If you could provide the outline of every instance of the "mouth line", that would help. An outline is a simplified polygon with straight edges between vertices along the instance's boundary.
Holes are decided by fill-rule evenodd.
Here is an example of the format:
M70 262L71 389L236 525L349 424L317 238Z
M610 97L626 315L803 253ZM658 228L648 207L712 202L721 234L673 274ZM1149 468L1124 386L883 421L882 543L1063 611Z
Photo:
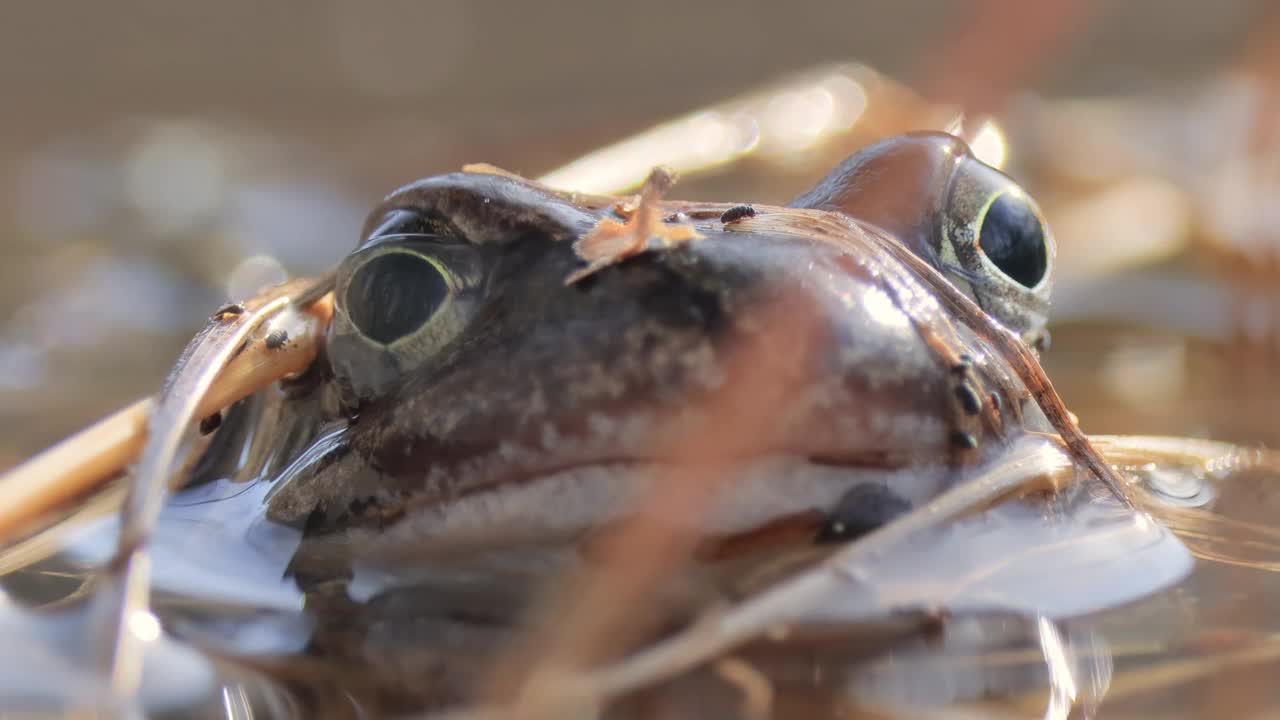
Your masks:
M772 453L690 464L655 458L615 458L576 463L511 476L475 486L451 496L408 498L398 510L395 520L380 533L392 544L480 537L491 533L527 539L571 539L629 514L648 493L661 492L655 485L668 472L688 473L680 466L706 467L708 471L726 475L716 480L722 486L700 520L699 532L711 535L749 531L794 514L830 511L854 486L879 482L913 506L924 503L948 481L952 471L943 459L935 462L915 457L908 463L881 453L848 457Z
M943 457L926 457L920 453L901 451L860 451L848 453L807 453L779 450L723 457L707 457L685 462L664 456L604 455L542 465L527 465L486 473L489 477L475 482L458 481L456 485L460 490L454 493L410 498L402 505L405 512L437 508L492 493L533 484L558 475L601 468L624 469L635 471L643 470L656 474L682 467L730 475L737 471L761 463L785 459L818 467L851 470L899 470L916 464L945 461Z

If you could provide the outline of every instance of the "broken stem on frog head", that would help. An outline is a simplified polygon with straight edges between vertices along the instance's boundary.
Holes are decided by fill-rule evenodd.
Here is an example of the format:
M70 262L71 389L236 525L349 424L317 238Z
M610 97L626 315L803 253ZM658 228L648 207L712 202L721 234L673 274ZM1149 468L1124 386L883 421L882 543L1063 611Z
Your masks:
M244 356L249 346L265 345L270 352L256 359L251 370L265 368L274 380L283 375L270 359L283 345L268 340L286 328L293 329L295 339L309 333L314 344L316 317L302 314L302 307L316 302L327 294L328 280L322 280L297 293L298 303L282 288L257 309L215 314L206 328L191 341L154 402L148 420L150 432L120 512L120 529L115 554L106 568L91 608L101 632L94 640L97 661L110 678L112 689L121 697L129 697L138 687L141 668L141 639L130 629L130 621L149 610L149 565L146 545L158 520L164 497L176 472L192 449L191 434L216 383L225 373L233 359ZM253 333L268 323L276 330L260 343L252 340Z

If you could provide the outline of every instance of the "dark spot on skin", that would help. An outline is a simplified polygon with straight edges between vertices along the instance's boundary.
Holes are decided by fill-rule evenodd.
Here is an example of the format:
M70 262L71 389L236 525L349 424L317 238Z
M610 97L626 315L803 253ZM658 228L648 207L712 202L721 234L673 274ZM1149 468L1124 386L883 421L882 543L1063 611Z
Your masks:
M326 514L322 507L316 506L307 516L303 528L304 532L315 532L320 530L325 526L326 520Z
M404 512L403 505L398 504L393 499L388 507L374 495L369 496L353 498L339 519L339 524L347 522L360 522L373 527L384 528L389 524L400 518Z
M220 321L243 314L247 311L245 307L238 303L225 304L219 308L212 314L210 319L216 321Z
M972 416L980 413L982 408L982 403L980 398L971 385L966 382L963 382L956 386L954 391L956 398L965 414Z
M966 432L957 430L952 432L950 436L950 441L954 448L961 449L971 450L978 448L978 440L973 434Z
M990 403L993 409L997 411L1001 409L1002 403L1001 397L996 393L994 392L990 394Z
M365 510L375 508L377 504L375 499L372 495L365 498L354 498L349 502L348 509L351 515L358 516L364 513Z
M287 331L282 329L271 332L266 338L264 343L268 349L275 350L284 346L287 342L289 338Z
M641 351L647 354L656 351L660 344L660 338L653 334L646 334L642 337L641 344Z
M815 542L822 544L855 540L905 514L911 510L910 502L894 493L888 488L879 484L869 483L856 486L847 491L837 502L817 534Z
M199 424L199 431L201 435L209 435L218 429L222 423L222 415L219 411L202 419Z
M756 214L754 207L748 204L742 204L730 208L723 213L720 218L720 223L727 224L754 217Z
M632 263L628 271L628 280L636 283L632 291L643 307L645 315L677 329L688 328L698 329L709 335L715 335L724 326L725 318L720 296L713 290L690 286L682 293L668 292L670 288L681 282L678 276L671 270L652 259L641 259Z
M965 353L957 355L957 360L950 368L952 373L958 377L963 377L968 375L972 370L975 363L975 359L972 355Z

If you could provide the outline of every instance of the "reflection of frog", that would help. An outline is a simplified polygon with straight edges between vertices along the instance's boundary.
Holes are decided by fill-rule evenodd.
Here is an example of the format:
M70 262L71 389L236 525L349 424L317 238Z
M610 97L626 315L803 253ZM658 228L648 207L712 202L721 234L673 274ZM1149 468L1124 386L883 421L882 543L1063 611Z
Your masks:
M607 479L656 461L657 432L695 431L697 400L725 385L730 348L770 333L762 324L773 299L800 302L818 332L807 357L792 363L802 374L758 455L780 456L798 483L820 468L826 488L814 499L801 490L782 492L800 509L858 483L861 474L915 462L964 462L1020 427L1022 385L974 333L953 320L934 298L931 282L874 248L886 233L906 245L992 314L1033 343L1043 336L1053 245L1034 205L1010 179L975 160L960 141L943 134L917 134L884 141L855 155L787 209L659 201L651 186L638 202L564 195L497 173L459 173L426 179L396 192L372 215L364 244L339 267L336 314L327 351L334 377L353 418L342 453L276 491L271 514L323 534L347 527L402 525L430 535L438 523L506 523L494 491L519 486L533 509L506 508L529 523L567 527L599 520ZM894 492L919 501L932 490L902 486ZM538 480L553 480L554 495L537 496ZM782 364L790 348L776 347L765 354ZM451 508L479 511L469 522ZM789 508L771 507L750 514L760 517ZM639 239L627 235L651 220ZM583 256L597 261L585 273Z
M938 493L961 464L970 464L1026 428L1048 429L1022 384L992 346L937 299L937 284L950 282L1033 345L1043 337L1053 245L1034 203L1005 176L977 161L960 141L943 134L917 134L881 142L852 157L788 208L661 201L661 172L633 200L561 194L498 172L470 172L428 178L396 192L371 216L364 243L338 269L335 314L326 351L331 372L313 376L351 419L336 450L273 487L268 513L307 530L293 568L306 587L326 598L327 578L345 579L371 546L419 557L419 566L361 620L321 621L316 647L350 646L353 624L365 626L358 653L380 655L374 647L434 645L434 656L448 655L441 602L490 618L510 598L429 578L425 596L409 589L440 570L441 548L496 544L571 541L627 508L638 484L675 459L714 462L735 457L727 491L703 530L716 538L757 537L761 530L797 520L808 543L854 538ZM765 396L783 387L746 443L700 441L720 427L738 431L723 395ZM920 273L883 248L900 242L940 273ZM376 638L378 627L396 628L396 639ZM383 683L406 668L378 668Z

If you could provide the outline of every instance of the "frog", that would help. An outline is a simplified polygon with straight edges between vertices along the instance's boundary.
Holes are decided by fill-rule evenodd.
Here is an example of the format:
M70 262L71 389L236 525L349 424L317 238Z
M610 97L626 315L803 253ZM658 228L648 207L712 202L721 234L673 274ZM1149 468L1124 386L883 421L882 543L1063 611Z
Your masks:
M888 461L980 454L983 445L1002 443L1018 424L1004 421L1027 397L972 330L948 322L945 340L913 319L908 294L928 298L933 278L919 279L883 257L869 263L841 238L850 232L888 236L909 248L1031 346L1045 342L1054 243L1037 205L1010 178L976 159L961 140L941 133L922 133L883 141L857 153L785 208L671 201L656 208L627 207L625 202L558 193L503 174L464 172L431 177L395 191L372 213L359 248L336 271L335 314L327 340L328 376L351 423L340 458L273 497L272 517L295 524L309 515L317 533L333 528L334 510L360 500L383 515L410 512L391 505L411 495L413 505L424 509L556 472L613 462L643 462L661 422L691 424L679 411L725 382L724 360L735 341L760 331L758 310L790 283L822 317L825 349L810 359L812 381L794 391L806 400L775 442L779 450L837 461L883 457ZM625 229L627 217L644 211L662 215L656 234L678 227L689 239L665 241L583 277L583 242L605 222ZM343 519L358 526L360 512Z
M320 618L310 653L376 669L374 684L406 710L421 698L422 677L431 677L433 703L459 702L473 692L474 677L506 642L488 631L519 613L533 589L570 563L588 562L602 529L625 518L642 488L672 464L725 470L724 492L695 519L704 560L729 567L763 536L805 549L850 543L924 504L1027 433L1053 431L1032 392L989 333L944 298L962 296L1030 353L1045 346L1055 243L1037 203L1007 175L979 161L963 141L947 133L918 131L863 147L786 206L670 200L672 176L657 169L635 196L608 197L561 191L486 166L430 177L394 191L369 214L357 249L340 263L333 278L334 311L321 360L289 389L291 400L323 415L325 447L277 478L265 501L266 517L304 533L288 571L308 593L308 608ZM449 577L461 555L503 581L503 593L476 591L474 564ZM451 624L463 615L486 629L462 642ZM428 660L407 660L390 646L432 646ZM558 550L550 566L532 548Z

